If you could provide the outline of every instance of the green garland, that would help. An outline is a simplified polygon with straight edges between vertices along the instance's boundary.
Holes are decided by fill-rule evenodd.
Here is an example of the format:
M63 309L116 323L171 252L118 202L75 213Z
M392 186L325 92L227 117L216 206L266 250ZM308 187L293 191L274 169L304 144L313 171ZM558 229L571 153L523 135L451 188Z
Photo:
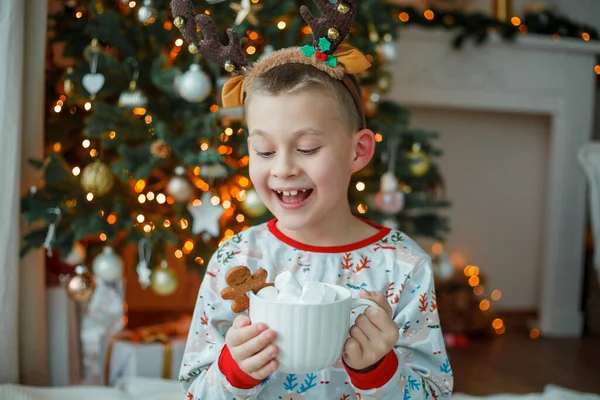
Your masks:
M599 33L591 26L574 22L549 10L545 10L538 13L527 13L521 20L521 25L517 26L511 23L498 20L490 16L480 13L469 14L456 10L447 11L432 9L434 15L428 14L426 18L425 13L412 7L393 6L393 8L397 14L404 13L408 14L408 19L402 23L406 26L411 25L417 25L429 28L442 28L448 30L458 30L459 32L454 39L453 44L456 48L460 48L466 40L471 39L477 44L483 44L488 38L491 32L495 32L506 40L512 40L521 32L567 37L579 38L583 40L584 35L589 40L600 40Z

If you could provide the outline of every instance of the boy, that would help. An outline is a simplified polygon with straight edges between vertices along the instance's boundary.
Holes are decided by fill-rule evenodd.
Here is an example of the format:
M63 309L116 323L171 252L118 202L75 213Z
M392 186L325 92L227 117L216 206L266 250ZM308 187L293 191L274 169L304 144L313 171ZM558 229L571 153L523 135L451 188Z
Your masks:
M374 135L365 125L360 91L352 74L368 68L368 63L357 49L339 46L345 35L323 42L321 23L349 28L356 12L355 2L317 1L324 15L338 19L331 21L316 20L304 9L300 10L315 34L314 52L310 47L284 49L251 66L241 55L243 50L233 52L239 43L234 33L228 31L233 45L215 47L214 26L208 16L198 16L195 21L205 34L203 42L196 37L193 8L186 0L173 0L175 22L189 42L204 55L239 73L224 88L224 105L245 105L249 130L250 177L257 192L275 219L266 224L250 228L224 243L210 261L200 291L179 378L190 399L382 399L450 397L453 379L440 331L430 258L414 242L400 233L352 216L347 194L350 176L368 164L374 152ZM276 333L263 324L253 324L245 314L236 315L218 293L226 286L225 275L229 269L239 265L267 270L270 282L282 271L290 271L301 283L313 280L345 286L357 296L375 301L382 309L370 307L353 321L341 358L333 367L307 374L285 374L277 371Z

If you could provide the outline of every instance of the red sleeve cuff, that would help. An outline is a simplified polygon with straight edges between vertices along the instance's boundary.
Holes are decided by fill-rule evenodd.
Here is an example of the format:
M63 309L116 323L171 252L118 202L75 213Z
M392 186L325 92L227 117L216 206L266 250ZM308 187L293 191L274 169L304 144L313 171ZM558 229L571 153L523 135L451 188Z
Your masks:
M224 346L219 357L218 364L219 368L231 385L239 389L251 389L263 382L253 378L242 370L232 356L227 346Z
M367 390L379 388L383 386L390 381L390 380L395 374L398 367L398 359L393 349L391 350L373 370L363 373L352 370L342 359L345 368L353 385L358 389L363 390Z

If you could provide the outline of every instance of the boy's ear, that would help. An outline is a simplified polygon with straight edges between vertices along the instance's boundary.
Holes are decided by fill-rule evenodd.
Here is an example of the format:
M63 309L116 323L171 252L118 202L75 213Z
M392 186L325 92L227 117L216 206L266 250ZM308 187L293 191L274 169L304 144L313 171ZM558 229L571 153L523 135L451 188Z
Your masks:
M351 165L351 172L354 173L365 167L371 160L374 154L376 142L375 140L374 133L368 129L363 129L354 134L353 145L353 159Z

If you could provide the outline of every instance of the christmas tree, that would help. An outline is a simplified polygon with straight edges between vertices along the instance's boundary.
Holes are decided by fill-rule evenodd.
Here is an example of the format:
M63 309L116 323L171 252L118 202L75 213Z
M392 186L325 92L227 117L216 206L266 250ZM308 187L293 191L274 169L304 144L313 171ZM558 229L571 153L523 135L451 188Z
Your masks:
M22 253L41 246L58 251L67 259L76 245L121 247L128 243L148 242L154 250L151 267L159 265L168 243L173 243L176 255L201 274L206 261L223 240L252 225L272 218L251 187L247 172L248 161L243 110L220 108L220 88L229 73L189 50L174 23L169 0L143 0L143 4L127 0L65 0L50 17L47 86L46 159L30 161L33 167L43 170L43 180L22 199L23 219L37 227L23 237ZM433 159L441 154L432 143L438 133L411 127L409 110L384 98L394 79L389 64L397 58L395 42L401 21L388 3L381 0L360 0L358 16L348 40L368 56L373 66L361 79L369 126L379 142L373 163L354 177L349 194L355 213L413 235L442 239L447 229L446 220L435 211L446 204L441 176ZM316 16L320 11L311 1L209 0L195 2L196 12L210 14L217 23L222 43L227 43L225 29L234 26L251 61L278 48L308 44L312 39L310 29L298 11L301 4L308 5Z

